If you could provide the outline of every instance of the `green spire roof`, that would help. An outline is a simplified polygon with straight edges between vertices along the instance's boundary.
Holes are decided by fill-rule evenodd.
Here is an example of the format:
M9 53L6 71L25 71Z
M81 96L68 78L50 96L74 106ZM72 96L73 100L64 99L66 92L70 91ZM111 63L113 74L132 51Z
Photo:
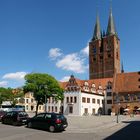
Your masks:
M106 34L109 35L117 35L117 32L116 32L114 20L112 12L112 7L110 10L110 13L109 17L107 30Z
M94 26L94 34L92 40L101 39L101 35L100 24L99 17L97 13L95 28Z

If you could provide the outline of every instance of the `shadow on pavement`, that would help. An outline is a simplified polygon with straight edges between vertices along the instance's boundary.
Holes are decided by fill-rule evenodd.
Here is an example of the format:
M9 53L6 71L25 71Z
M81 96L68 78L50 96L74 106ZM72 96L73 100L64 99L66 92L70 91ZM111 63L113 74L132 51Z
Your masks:
M103 140L140 140L140 121L123 121L123 123L128 123L128 125L115 133L110 136L109 136Z

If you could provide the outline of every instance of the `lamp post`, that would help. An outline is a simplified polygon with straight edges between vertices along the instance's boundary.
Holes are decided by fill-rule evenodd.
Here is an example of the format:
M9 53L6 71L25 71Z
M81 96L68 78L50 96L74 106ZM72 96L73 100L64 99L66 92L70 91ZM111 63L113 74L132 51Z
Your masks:
M46 107L47 101L47 97L46 96L48 87L47 86L47 85L44 86L45 90L45 112L47 112L47 105Z
M117 114L116 123L120 122L119 121L119 97L117 92L116 95L117 100L116 98L117 104Z

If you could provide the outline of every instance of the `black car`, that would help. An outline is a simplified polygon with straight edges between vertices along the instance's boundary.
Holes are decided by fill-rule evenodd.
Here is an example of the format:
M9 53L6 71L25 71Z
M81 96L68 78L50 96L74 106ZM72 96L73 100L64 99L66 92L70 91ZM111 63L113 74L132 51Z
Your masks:
M31 128L46 129L50 131L50 132L59 131L63 131L68 125L67 120L64 116L64 115L57 113L40 113L33 117L28 119L27 122L27 127Z
M0 122L2 118L6 113L6 111L0 110Z
M25 124L27 120L29 117L27 113L23 111L9 111L11 112L7 112L2 118L1 121L4 125L5 124L20 125Z

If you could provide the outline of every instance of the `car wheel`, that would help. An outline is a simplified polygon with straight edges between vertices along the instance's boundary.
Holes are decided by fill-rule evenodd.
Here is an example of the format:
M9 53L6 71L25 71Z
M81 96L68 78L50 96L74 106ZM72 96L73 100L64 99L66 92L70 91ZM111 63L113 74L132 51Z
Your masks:
M13 122L12 124L13 126L17 126L19 124L17 122Z
M50 126L49 129L50 132L54 132L55 131L55 127L54 126Z
M27 125L28 128L32 128L32 123L30 121Z

